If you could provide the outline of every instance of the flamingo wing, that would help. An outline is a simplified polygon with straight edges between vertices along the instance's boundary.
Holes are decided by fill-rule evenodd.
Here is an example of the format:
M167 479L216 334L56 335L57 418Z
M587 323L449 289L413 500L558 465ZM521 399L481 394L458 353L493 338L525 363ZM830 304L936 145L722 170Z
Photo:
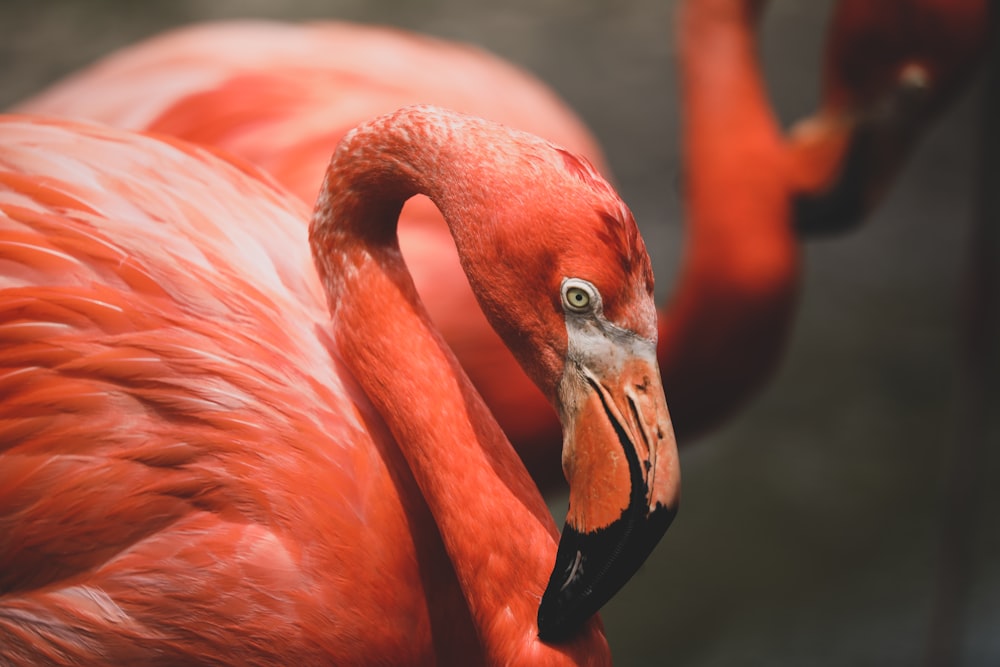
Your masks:
M91 127L13 117L0 122L0 429L0 644L15 663L112 660L153 664L211 662L221 658L248 664L275 664L296 658L312 664L325 654L363 663L365 655L344 652L353 633L382 633L367 626L369 618L383 618L387 654L404 663L421 661L431 652L427 612L411 531L428 520L412 497L405 515L400 492L418 497L402 464L392 471L391 442L359 393L343 383L316 324L327 318L308 252L303 205L242 166L224 162L202 149ZM384 587L392 591L392 603L356 591ZM315 617L317 608L338 609L336 620ZM358 529L377 524L383 532Z

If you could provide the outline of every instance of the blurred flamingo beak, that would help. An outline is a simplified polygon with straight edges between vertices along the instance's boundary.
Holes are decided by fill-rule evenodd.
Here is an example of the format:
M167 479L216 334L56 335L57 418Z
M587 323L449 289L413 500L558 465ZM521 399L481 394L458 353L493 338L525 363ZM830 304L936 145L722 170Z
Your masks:
M564 420L564 467L570 486L569 508L553 571L538 611L539 637L552 642L571 635L631 578L655 547L675 516L679 499L680 479L676 444L652 344L643 340L613 341L607 353L575 365L561 389Z

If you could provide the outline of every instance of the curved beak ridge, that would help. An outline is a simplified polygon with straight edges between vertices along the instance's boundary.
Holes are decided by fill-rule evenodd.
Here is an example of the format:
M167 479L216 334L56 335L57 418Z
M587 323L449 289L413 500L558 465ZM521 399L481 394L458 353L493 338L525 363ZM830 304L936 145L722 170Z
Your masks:
M617 592L641 566L672 522L678 506L680 481L676 444L652 346L637 353L615 354L598 364L577 365L574 399L567 402L574 407L564 410L564 467L570 486L570 506L558 548L555 566L538 610L539 638L549 642L568 637Z

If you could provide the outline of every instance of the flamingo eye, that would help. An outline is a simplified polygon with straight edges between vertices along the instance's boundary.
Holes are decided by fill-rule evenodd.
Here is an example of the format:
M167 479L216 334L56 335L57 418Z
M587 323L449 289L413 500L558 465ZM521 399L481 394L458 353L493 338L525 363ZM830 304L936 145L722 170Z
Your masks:
M565 279L562 288L562 300L564 308L568 311L576 313L584 313L594 311L599 301L599 296L595 287L589 282L579 279Z
M582 310L588 307L590 302L590 296L585 290L575 287L566 291L566 301L568 306L575 310Z

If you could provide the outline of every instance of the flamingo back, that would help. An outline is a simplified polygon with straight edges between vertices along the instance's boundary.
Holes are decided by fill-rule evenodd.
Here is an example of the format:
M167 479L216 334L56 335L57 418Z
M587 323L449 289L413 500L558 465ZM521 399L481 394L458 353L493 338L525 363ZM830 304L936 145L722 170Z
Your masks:
M0 644L12 663L112 661L170 664L233 660L250 664L274 664L292 659L313 663L333 655L352 663L370 659L353 637L374 632L399 663L421 663L433 651L425 580L448 591L453 578L446 564L421 568L417 555L444 563L432 524L415 487L377 415L341 371L321 329L328 316L308 254L304 205L247 165L223 161L205 149L102 128L13 116L0 120L0 376ZM381 630L367 627L374 616L387 620ZM391 599L363 592L386 589Z

